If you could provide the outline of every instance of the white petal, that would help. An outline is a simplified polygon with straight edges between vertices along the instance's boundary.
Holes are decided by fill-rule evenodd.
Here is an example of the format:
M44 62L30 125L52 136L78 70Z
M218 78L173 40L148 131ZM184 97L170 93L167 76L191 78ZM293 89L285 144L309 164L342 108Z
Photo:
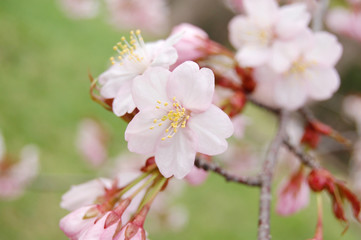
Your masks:
M194 148L194 138L191 132L186 129L180 129L171 139L167 139L161 142L158 147L155 156L155 160L158 167L163 176L168 178L174 175L175 178L181 179L185 177L191 170L194 165L195 158L196 152Z
M73 185L62 197L60 205L63 208L67 210L72 211L84 206L88 205L93 204L96 198L104 194L104 188L107 187L107 188L111 187L112 182L110 179L100 178L96 179L77 185Z
M248 67L255 67L260 66L264 64L269 60L270 56L270 50L266 46L256 45L245 45L241 50L237 52L236 57L237 60L241 66Z
M161 40L157 42L156 42L152 44L152 43L147 44L147 49L150 53L152 60L151 66L153 67L157 66L167 68L176 62L178 56L177 51L172 45L172 41L167 41Z
M257 27L254 22L253 22L248 18L244 16L240 15L235 17L230 21L230 22L228 26L229 32L229 39L232 45L237 49L241 48L245 43L249 42L253 42L253 40L258 40L254 37L252 37L252 35L256 35L255 32L257 28Z
M336 37L333 35L329 33L325 32L317 32L319 33L315 33L315 43L312 49L311 49L305 53L305 60L312 62L315 62L315 64L326 67L333 67L337 62L340 58L342 54L342 45L338 42Z
M171 100L174 96L180 102L183 107L189 110L194 111L203 111L208 108L211 104L214 92L215 83L214 82L214 74L210 69L206 68L199 69L199 65L194 62L188 61L180 65L173 71L168 83L167 88L168 92L168 96Z
M121 86L115 97L112 105L112 109L116 116L122 116L127 113L132 113L136 107L132 97L131 86L132 81L128 81L123 85Z
M162 110L161 110L153 110L149 111L142 111L137 114L128 125L125 134L125 140L128 141L128 148L131 152L135 152L141 154L147 155L151 155L155 153L155 148L160 140L161 136L165 133L166 126L168 125L164 124L162 126L158 126L158 123L153 123L153 120L161 118L164 115L168 113ZM153 125L154 129L150 129Z
M168 70L160 67L153 67L155 68L150 68L142 75L135 78L133 82L132 93L133 99L136 105L140 111L145 110L155 110L156 108L157 101L161 101L163 103L168 101L166 90L167 81L168 81L170 73Z
M259 24L264 25L269 25L273 23L276 17L276 15L278 11L278 6L276 1L274 0L244 0L243 5L244 3L244 8L247 14L252 18L256 19Z
M285 76L281 79L277 83L275 87L275 99L278 105L282 108L289 110L295 110L299 108L304 105L307 99L307 92L306 85L305 81L296 74Z
M208 110L204 112L199 114L195 114L191 116L187 125L195 134L197 141L197 146L196 150L201 153L209 155L214 155L222 153L226 150L228 145L225 139L229 137L233 134L233 125L227 114L226 114L220 109L214 105L212 105Z
M340 84L340 80L339 76L337 72L334 68L330 68L324 69L314 68L316 69L310 69L308 76L310 76L310 77L307 81L307 85L310 97L315 100L324 100L329 98L332 97L333 93L338 89Z
M70 213L61 219L59 224L60 228L66 235L68 237L71 239L78 239L79 236L86 230L91 226L94 224L94 218L87 219L83 219L84 216L90 208L91 208L96 205L92 205L90 206L86 206L78 209Z
M307 6L302 3L295 3L297 4L285 5L280 9L275 31L278 37L283 39L287 39L295 37L298 33L306 29L308 24L310 21L311 17L307 10Z
M118 66L120 65L117 64L113 65L106 71L99 76L99 82L101 86L100 93L104 98L114 98L122 85L126 82L133 79L134 77L138 75L137 73L133 73L126 70L123 66Z

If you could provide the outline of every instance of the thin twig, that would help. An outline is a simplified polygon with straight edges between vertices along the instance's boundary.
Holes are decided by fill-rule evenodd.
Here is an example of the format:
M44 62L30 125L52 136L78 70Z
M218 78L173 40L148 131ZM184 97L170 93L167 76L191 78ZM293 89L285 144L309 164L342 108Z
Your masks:
M323 27L323 19L329 4L329 0L319 0L316 8L313 15L312 28L313 31L321 31Z
M271 240L270 229L270 218L271 200L272 196L271 193L271 189L274 171L276 164L278 152L283 142L284 137L286 132L286 125L288 118L289 113L285 111L281 111L280 116L280 121L277 133L271 144L266 156L261 177L261 183L260 204L259 219L258 240Z
M321 167L319 163L309 155L305 153L297 147L293 145L287 140L283 140L283 144L287 147L289 151L293 153L302 163L311 168L319 168Z
M258 177L252 177L238 176L231 174L216 164L211 162L209 162L201 158L197 158L195 161L195 166L202 169L206 171L211 171L216 173L224 177L226 181L235 182L243 184L250 186L260 187L261 183L260 178Z

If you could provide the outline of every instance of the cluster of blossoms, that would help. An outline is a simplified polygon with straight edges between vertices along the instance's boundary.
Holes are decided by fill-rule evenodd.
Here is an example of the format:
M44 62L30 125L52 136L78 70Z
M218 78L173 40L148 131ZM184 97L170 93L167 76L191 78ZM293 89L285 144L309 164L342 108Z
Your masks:
M61 220L60 227L70 239L146 239L147 235L143 227L146 216L157 195L165 189L172 178L185 179L195 185L202 183L208 174L197 167L216 172L235 182L261 187L261 198L259 239L269 239L269 209L272 177L279 147L284 143L290 152L283 153L283 157L288 163L297 159L290 172L290 177L280 185L277 212L282 215L293 214L308 205L310 192L327 192L331 198L335 217L342 222L348 222L344 209L344 198L351 204L355 218L360 221L360 203L357 197L342 181L337 179L309 155L312 151L316 151L322 136L328 136L343 144L348 144L347 140L329 126L319 121L303 107L311 102L329 99L339 87L340 79L335 67L342 53L342 47L334 35L326 32L313 32L308 26L311 20L310 7L302 3L280 5L274 0L245 0L241 1L229 1L230 6L237 6L234 12L241 13L229 22L229 40L236 49L235 53L210 39L207 33L195 26L185 23L175 26L167 39L148 43L144 41L139 30L131 31L129 39L123 37L113 48L117 55L110 58L112 65L96 79L91 78L91 98L128 123L124 136L130 152L141 154L147 160L131 178L125 177L130 171L123 167L120 174L112 180L100 179L73 188L63 196L62 207L72 212ZM227 162L237 173L231 174L212 163L212 156L224 153L228 147L227 139L233 135L235 144L244 134L244 129L251 121L241 113L249 102L266 109L281 119L278 133L273 142L262 166L262 172L258 178L239 177L242 168L260 170L261 163L244 149L231 145L229 155L221 157L236 160ZM297 124L299 136L292 140L293 129L285 131L285 122L290 123L288 116L290 111L298 111L304 122ZM315 239L322 240L322 215L320 209ZM96 149L100 142L93 141L85 146L94 145ZM240 162L242 155L247 161Z
M32 145L25 146L22 150L19 159L14 158L6 153L5 143L3 138L0 133L0 198L7 199L14 199L22 195L26 188L37 175L39 166L38 161L38 151L36 147Z

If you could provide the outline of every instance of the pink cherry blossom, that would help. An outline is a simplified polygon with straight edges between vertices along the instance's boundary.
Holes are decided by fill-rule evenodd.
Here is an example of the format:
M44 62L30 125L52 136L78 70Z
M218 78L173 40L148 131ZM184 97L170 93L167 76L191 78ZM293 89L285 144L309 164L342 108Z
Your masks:
M86 161L95 167L99 166L105 162L107 158L107 151L106 146L108 135L105 131L104 127L98 122L92 119L89 118L82 120L78 127L77 139L76 140L76 145L79 151L82 155Z
M69 17L74 18L91 18L95 17L98 13L99 7L99 0L59 0L59 2L64 11Z
M353 11L337 7L339 8L334 8L330 10L327 16L326 21L327 25L333 32L344 35L351 38L361 42L361 11L357 10Z
M26 146L22 149L20 159L17 163L10 160L5 157L5 145L3 141L2 136L0 136L0 198L13 199L18 197L23 194L25 189L37 175L39 167L38 160L38 151L36 147L31 145Z
M211 70L206 68L199 69L198 65L193 62L185 62L171 72L163 68L151 68L142 76L135 78L132 92L135 103L140 111L129 124L125 133L125 138L128 142L129 151L147 155L154 155L156 163L161 173L166 177L174 176L179 179L185 177L191 170L194 164L196 152L211 155L219 154L225 151L228 145L225 139L233 134L233 126L228 116L221 110L211 103L214 91L214 76Z
M131 90L134 78L144 73L148 68L157 67L167 68L176 62L177 58L177 50L171 46L175 43L173 38L145 44L139 30L135 32L131 32L131 40L129 44L124 37L123 39L122 37L123 43L118 43L118 45L113 48L120 54L117 58L111 58L113 65L105 72L99 76L99 82L101 86L100 93L102 97L109 99L114 99L113 104L113 112L118 116L133 112L136 107L133 101Z
M175 26L172 31L172 35L180 35L181 39L173 46L177 49L178 57L177 61L172 67L173 69L177 66L184 62L189 60L193 61L205 56L205 47L206 43L209 39L207 33L200 28L191 24L186 23L182 23L182 24Z
M340 84L339 76L334 67L342 53L342 46L337 40L335 36L325 32L318 32L313 35L310 31L295 41L284 44L275 44L275 48L279 48L279 52L289 53L286 55L276 54L275 61L272 62L273 68L266 66L256 68L254 72L254 77L258 84L257 88L268 89L267 97L270 103L282 108L289 110L294 110L299 108L305 104L308 100L325 100L331 97L338 88ZM260 96L256 91L256 96Z
M168 18L169 14L169 10L167 4L165 0L105 0L108 10L110 14L110 22L117 28L122 30L127 29L142 29L147 32L155 34L161 34L167 31L168 27L169 20Z
M290 41L297 38L299 34L306 30L310 19L310 15L306 10L306 5L299 3L278 7L276 0L243 0L246 15L240 15L233 18L229 24L229 35L230 41L237 50L236 58L242 67L257 67L271 62L275 54L280 54L274 44L279 44Z
M187 174L185 178L190 185L196 186L201 184L206 180L208 176L208 172L203 170L204 169L200 169L195 166L193 166L192 170Z
M278 200L276 210L278 214L286 216L293 214L306 207L309 203L310 193L310 189L308 185L307 180L305 176L301 170L295 174L288 180L281 183L278 192Z
M62 197L62 200L60 205L61 207L70 211L73 211L77 209L94 203L97 197L101 196L105 194L105 189L112 187L112 182L110 179L101 178L95 179L82 184L76 185L71 186L70 190L65 193Z

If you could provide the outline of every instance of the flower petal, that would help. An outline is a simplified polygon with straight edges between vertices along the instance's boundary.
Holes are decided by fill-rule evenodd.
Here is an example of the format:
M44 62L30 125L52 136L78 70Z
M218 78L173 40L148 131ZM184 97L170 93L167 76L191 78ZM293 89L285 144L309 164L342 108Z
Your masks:
M153 67L155 68L150 68L142 75L135 78L133 82L132 91L133 100L140 111L145 110L155 110L156 108L157 101L165 102L168 101L166 90L167 83L170 73L167 69L159 67Z
M167 139L161 142L158 147L155 156L155 160L158 167L163 176L167 178L173 176L179 179L184 178L191 170L194 165L195 158L196 152L194 148L194 137L191 132L186 129L182 129L175 134L171 139Z
M252 18L256 19L259 24L264 25L269 25L273 23L276 17L276 15L278 11L278 6L276 1L274 0L244 0L243 5L244 3L244 8L247 14Z
M293 74L284 77L278 81L275 87L275 99L278 105L283 108L289 110L295 110L299 108L304 105L307 99L307 92L306 85L305 81L298 76L298 74Z
M251 44L253 45L248 45L244 46L241 50L237 52L236 57L237 60L241 66L248 67L255 67L260 66L266 63L270 56L270 51L268 47L259 45Z
M131 88L132 81L127 81L122 85L114 98L113 104L112 105L112 109L116 116L122 116L127 113L132 113L136 107L132 97Z
M70 213L61 219L59 224L60 228L65 234L65 235L71 239L78 239L82 233L94 224L94 218L88 219L83 219L83 218L87 211L93 207L95 205L90 205L92 206L86 206L78 209Z
M314 62L318 65L326 67L333 67L337 62L340 58L342 54L342 45L338 42L336 37L333 35L329 33L325 32L318 32L316 33L315 34L315 43L312 49L311 49L305 53L305 59L310 62Z
M241 15L234 17L230 22L228 26L229 32L229 39L231 43L234 47L238 49L242 47L244 43L251 42L255 42L252 40L257 40L256 38L251 36L256 35L254 33L257 28L256 24L246 17Z
M310 70L308 76L311 76L310 77L307 81L307 85L310 97L315 100L324 100L329 98L332 97L333 93L339 88L340 82L340 78L337 72L334 68L330 68L324 69L315 68Z
M210 108L206 111L202 113L192 115L187 125L195 134L197 141L197 146L196 151L205 154L210 155L214 155L219 154L223 152L227 149L228 145L227 141L224 139L230 137L233 133L233 125L227 114L226 114L219 108L212 104Z
M159 127L156 123L152 123L154 119L158 119L167 113L160 109L157 111L153 110L140 112L136 115L128 125L125 134L125 140L128 141L128 148L131 152L135 152L141 154L147 155L151 155L155 153L155 148L160 140L161 136L165 131L166 127L167 129L166 123ZM155 126L154 129L149 129L153 126Z
M294 3L296 4L285 5L280 9L278 18L275 31L277 35L281 38L285 40L293 37L301 31L306 29L310 21L311 17L309 13L307 12L307 8L306 4L302 3Z
M151 66L153 67L157 66L165 68L167 68L171 65L175 63L178 57L177 50L173 47L171 42L169 41L168 41L161 40L154 43L148 43L147 45L147 49L150 54L150 56L152 60Z
M203 111L207 109L211 104L214 92L215 85L213 72L210 69L206 68L199 69L199 66L195 62L187 61L177 67L172 73L169 79L167 87L168 92L168 96L171 100L174 96L180 102L182 106L188 110L195 111Z

